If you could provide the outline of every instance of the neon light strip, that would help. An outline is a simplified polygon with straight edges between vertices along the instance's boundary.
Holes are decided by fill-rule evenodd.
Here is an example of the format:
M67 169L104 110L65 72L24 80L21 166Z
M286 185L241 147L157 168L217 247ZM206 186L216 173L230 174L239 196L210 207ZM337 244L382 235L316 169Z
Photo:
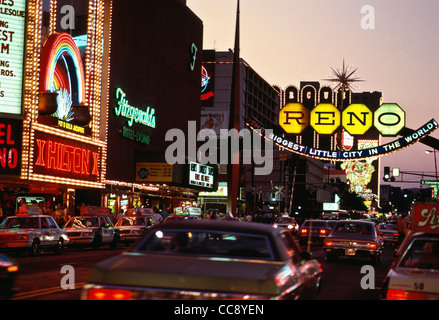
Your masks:
M71 57L74 65L78 86L78 99L80 104L85 103L85 79L82 58L74 40L68 33L61 33L52 35L48 38L43 48L41 67L42 70L40 87L41 91L55 91L56 89L54 82L55 73L55 69L58 61L63 54Z
M260 130L259 134L279 147L294 153L321 160L341 161L352 160L364 160L373 157L377 157L389 154L400 150L410 146L417 142L437 129L438 123L433 119L411 134L398 139L392 142L376 147L354 151L332 151L322 150L298 144L276 135L271 132L266 137L264 128L252 119L247 119L245 124L253 130Z

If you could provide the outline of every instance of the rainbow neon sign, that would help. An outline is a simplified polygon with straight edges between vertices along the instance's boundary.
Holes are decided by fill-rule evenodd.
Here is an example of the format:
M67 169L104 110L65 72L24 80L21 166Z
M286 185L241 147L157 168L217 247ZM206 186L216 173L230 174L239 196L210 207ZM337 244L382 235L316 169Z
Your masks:
M85 80L83 64L80 52L73 38L68 33L59 33L50 35L43 47L41 58L41 71L40 92L54 92L62 89L66 89L72 98L76 98L72 103L85 104Z

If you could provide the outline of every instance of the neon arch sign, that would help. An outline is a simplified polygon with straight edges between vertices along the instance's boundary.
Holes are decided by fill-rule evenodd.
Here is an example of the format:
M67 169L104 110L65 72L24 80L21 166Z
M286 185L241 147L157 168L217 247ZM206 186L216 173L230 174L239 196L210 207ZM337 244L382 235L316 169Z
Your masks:
M41 57L41 79L39 88L41 92L54 92L63 89L67 90L74 104L85 104L86 100L85 91L85 79L83 63L80 52L73 38L68 33L54 33L46 41L43 47ZM77 98L75 95L77 92Z
M417 130L410 134L393 141L380 146L354 151L346 151L324 150L298 144L279 135L274 134L272 130L267 130L260 125L257 121L251 118L246 119L246 124L250 129L258 131L266 139L270 141L274 144L288 151L309 157L315 158L321 160L337 161L360 160L364 160L372 157L376 157L386 155L410 146L431 133L438 128L438 123L433 119L428 122Z

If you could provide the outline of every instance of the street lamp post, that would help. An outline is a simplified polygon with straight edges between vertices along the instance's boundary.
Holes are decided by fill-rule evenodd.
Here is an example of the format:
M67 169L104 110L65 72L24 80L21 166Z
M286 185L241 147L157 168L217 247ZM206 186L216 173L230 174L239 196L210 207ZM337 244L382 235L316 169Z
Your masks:
M435 175L436 181L438 181L438 177L437 164L436 153L436 149L432 150L427 150L424 152L428 154L433 153L434 155L435 171Z

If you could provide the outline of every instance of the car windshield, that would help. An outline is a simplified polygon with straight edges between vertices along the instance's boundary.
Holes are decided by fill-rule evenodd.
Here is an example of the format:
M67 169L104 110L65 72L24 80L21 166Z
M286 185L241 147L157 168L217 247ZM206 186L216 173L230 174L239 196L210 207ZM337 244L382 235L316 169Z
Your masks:
M0 229L21 228L39 229L39 219L36 217L17 217L9 218L9 217L3 221L0 225Z
M396 230L396 225L394 224L380 224L379 227L380 230Z
M123 217L117 222L116 226L144 226L146 225L146 221L144 218L138 217Z
M65 228L78 228L95 227L99 227L99 222L97 217L75 217L70 220L65 226Z
M309 221L305 221L303 225L303 226L308 227L310 226L315 227L326 227L326 222L322 221L315 221L311 220Z
M170 230L164 229L162 230L156 230L150 234L134 248L134 251L165 254L191 254L212 256L224 258L258 259L273 260L273 254L268 239L264 236L249 234L232 233L216 231L184 230Z
M439 239L415 239L409 247L399 265L401 267L407 267L425 269L430 269L439 270Z
M294 220L292 218L286 217L279 217L281 218L276 218L278 219L274 222L277 223L294 223Z
M341 233L348 233L367 234L372 234L373 230L373 226L371 224L359 223L351 223L347 222L345 223L337 223L334 229L334 232Z

